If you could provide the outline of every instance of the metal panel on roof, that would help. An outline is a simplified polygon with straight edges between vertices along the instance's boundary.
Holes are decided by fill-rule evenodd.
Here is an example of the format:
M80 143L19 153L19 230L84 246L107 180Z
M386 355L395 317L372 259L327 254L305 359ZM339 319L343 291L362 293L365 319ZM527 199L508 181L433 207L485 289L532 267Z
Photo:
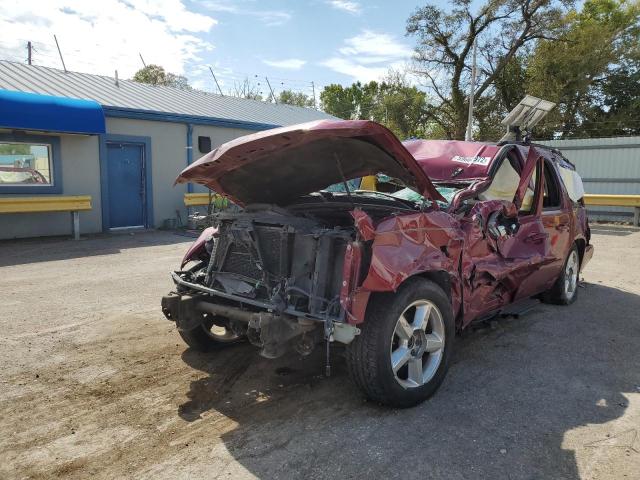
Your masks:
M321 119L334 119L336 118L318 110L226 96L195 90L185 90L169 87L148 85L127 80L119 80L117 86L114 78L75 72L68 72L48 67L28 65L9 61L0 61L0 89L93 100L105 107L122 108L196 117L205 117L233 121L279 126L291 125Z

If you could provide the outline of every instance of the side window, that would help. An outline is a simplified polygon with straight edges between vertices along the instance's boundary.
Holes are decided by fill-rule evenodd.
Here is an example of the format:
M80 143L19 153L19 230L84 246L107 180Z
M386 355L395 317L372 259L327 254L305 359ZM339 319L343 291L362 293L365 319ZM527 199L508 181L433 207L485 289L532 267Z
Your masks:
M544 186L543 209L556 209L561 207L561 198L557 175L554 167L549 161L545 159L544 164L544 180L545 178Z

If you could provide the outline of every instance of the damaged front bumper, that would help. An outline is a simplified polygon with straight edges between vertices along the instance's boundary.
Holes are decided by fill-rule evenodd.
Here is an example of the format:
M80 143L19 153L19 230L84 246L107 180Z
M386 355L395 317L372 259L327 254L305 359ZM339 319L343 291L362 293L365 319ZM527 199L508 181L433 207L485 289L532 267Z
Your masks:
M301 354L309 354L314 345L323 338L345 344L350 343L361 330L334 318L321 318L290 308L280 310L273 304L232 294L187 281L181 276L181 272L172 272L172 279L182 293L172 293L163 297L161 303L163 313L167 319L175 322L178 329L182 331L189 331L202 325L207 315L217 318L224 318L229 324L234 332L245 334L251 343L261 348L261 354L268 358L275 358L292 349Z

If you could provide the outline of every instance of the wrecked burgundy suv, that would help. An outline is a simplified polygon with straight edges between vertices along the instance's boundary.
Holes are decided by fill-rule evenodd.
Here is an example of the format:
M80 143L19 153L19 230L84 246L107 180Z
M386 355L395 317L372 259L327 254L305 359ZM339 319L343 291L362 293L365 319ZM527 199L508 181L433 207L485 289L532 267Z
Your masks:
M177 290L161 300L164 314L175 323L186 344L200 351L245 339L257 346L265 357L276 358L291 349L306 355L321 341L340 343L345 344L349 375L371 400L399 407L413 406L433 394L444 378L452 352L455 333L475 322L517 308L518 303L535 296L552 303L569 304L576 299L579 271L593 255L581 183L573 165L554 149L517 142L489 143L414 140L402 143L388 130L375 122L325 120L252 134L224 144L185 169L176 182L196 182L228 197L244 209L237 213L219 213L214 227L206 229L185 255L180 270L171 274Z

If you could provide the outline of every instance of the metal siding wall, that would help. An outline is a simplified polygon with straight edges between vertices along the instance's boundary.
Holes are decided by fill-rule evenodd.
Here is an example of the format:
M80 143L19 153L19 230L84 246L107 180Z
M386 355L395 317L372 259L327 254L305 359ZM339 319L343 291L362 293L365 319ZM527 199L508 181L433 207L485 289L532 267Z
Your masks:
M631 194L640 195L640 137L618 137L614 138L582 139L570 140L545 141L540 143L559 149L565 157L575 164L578 171L583 179L586 193L601 194ZM590 217L594 220L619 221L630 221L633 215L633 209L610 207L589 207Z

